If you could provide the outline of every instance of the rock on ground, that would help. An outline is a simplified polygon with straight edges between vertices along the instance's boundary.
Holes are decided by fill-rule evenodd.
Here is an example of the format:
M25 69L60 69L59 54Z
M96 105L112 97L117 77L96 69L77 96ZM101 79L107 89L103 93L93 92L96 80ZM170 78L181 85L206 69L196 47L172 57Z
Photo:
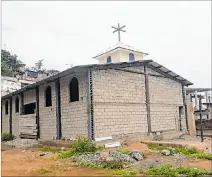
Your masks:
M9 145L7 146L20 147L18 148L25 147L32 147L38 145L39 143L37 140L33 139L13 139L15 140L5 142L4 144Z
M142 152L135 150L136 151L131 151L129 154L131 157L132 158L138 161L145 159L144 158L144 156Z
M113 152L110 154L109 155L107 159L108 161L108 159L111 160L119 160L123 162L132 162L130 163L134 162L134 159L130 157L130 156L126 154L122 154L118 152Z
M97 154L84 154L77 157L76 156L72 157L73 160L83 162L93 163L97 163L101 162L101 158L99 153L95 153Z
M162 155L169 156L171 155L171 152L168 150L162 150L161 153Z

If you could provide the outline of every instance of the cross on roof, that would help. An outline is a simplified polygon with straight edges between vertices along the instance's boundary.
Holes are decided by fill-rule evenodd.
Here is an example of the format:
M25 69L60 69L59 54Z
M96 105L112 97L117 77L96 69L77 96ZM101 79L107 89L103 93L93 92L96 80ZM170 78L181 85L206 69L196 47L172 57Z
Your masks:
M118 32L118 37L119 43L121 41L120 32L123 31L121 32L126 32L126 31L122 29L126 27L125 25L121 27L120 28L120 24L118 22L118 27L116 27L112 26L112 28L116 29L113 31L113 33Z

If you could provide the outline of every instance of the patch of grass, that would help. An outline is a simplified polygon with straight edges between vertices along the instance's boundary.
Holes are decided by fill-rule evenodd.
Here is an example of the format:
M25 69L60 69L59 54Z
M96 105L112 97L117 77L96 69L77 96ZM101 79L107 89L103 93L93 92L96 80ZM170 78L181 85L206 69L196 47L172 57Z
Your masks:
M110 161L106 161L102 162L102 167L108 169L123 169L124 167L124 163L120 160L112 160Z
M138 173L140 172L137 170L130 170L120 169L118 170L114 170L112 171L113 175L119 175L125 177L127 177L132 176L130 177L136 176L137 172Z
M96 143L92 142L89 138L85 137L77 137L77 140L72 144L72 148L69 149L64 151L59 154L59 158L63 158L62 159L71 157L72 156L78 156L84 154L94 153L98 151L102 150L105 148L102 146L97 146Z
M130 151L123 148L118 148L117 151L122 154L129 154Z
M150 143L147 144L150 149L156 150L160 151L165 149L166 150L170 150L172 153L183 154L187 156L192 158L205 159L212 160L212 154L207 153L202 150L199 150L193 147L192 148L186 147L174 147L176 148L165 146L167 145L161 145Z
M77 162L77 166L78 165L82 167L85 167L95 169L103 169L103 166L101 164L97 164L85 162Z
M111 172L112 172L113 175L119 175L125 177L131 176L135 176L138 172L139 174L139 171L134 169L133 170L131 169L132 170L118 169L114 169L115 165L111 166L112 165L108 166L109 165L105 166L102 164L96 164L84 162L78 162L77 164L82 167L90 168L95 169L99 169L103 170L101 169L107 170ZM112 166L112 170L111 168Z
M66 150L60 153L58 157L60 158L58 159L63 159L73 157L71 156L78 155L74 153L73 149L69 149L67 150Z
M9 133L3 133L1 136L1 141L9 141L15 139L15 136Z
M36 148L40 151L45 152L51 152L56 153L61 151L61 148L53 146L42 145L38 145Z
M211 175L212 173L211 171L203 170L198 169L190 167L181 167L175 168L169 165L162 165L162 166L150 168L144 171L144 172L146 175L150 175L169 176L175 176L186 175L192 177L208 175Z
M39 173L42 175L49 173L51 173L51 171L43 168L41 168L40 170L39 168Z

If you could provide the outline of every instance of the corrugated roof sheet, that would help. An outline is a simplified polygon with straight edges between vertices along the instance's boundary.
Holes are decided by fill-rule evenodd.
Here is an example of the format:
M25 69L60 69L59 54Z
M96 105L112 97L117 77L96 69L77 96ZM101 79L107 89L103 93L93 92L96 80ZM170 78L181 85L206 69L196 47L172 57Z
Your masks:
M9 97L20 93L23 91L29 90L35 88L36 86L51 82L57 79L65 76L69 74L74 73L85 71L89 69L94 70L99 70L112 69L129 67L140 66L147 64L149 68L150 68L160 73L166 77L170 78L176 81L181 83L186 86L194 84L175 73L154 61L152 60L138 60L140 61L128 62L115 63L105 64L96 64L86 65L76 66L72 68L70 68L55 75L49 77L33 84L27 86L21 89L9 94L2 97L2 99L8 98ZM167 70L167 72L164 72L164 70Z

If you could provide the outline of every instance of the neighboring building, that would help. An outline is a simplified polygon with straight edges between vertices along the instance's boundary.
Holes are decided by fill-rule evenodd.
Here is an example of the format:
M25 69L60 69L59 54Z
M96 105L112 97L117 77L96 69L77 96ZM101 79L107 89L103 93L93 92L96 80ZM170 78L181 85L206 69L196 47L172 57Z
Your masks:
M46 78L48 77L48 74L43 72L42 73L38 73L38 72L27 69L26 68L25 72L20 73L22 74L17 75L14 77L5 76L1 76L1 96L3 96L5 95L13 92L29 85Z
M132 62L130 58L120 58L113 59L117 52L122 56L123 51L127 57L133 52L127 49L124 51L118 49L104 53L104 57L96 57L100 64L87 65L74 67L35 83L2 97L2 131L12 133L17 136L28 137L37 137L43 139L71 139L77 136L88 136L93 139L111 136L115 139L126 138L139 138L147 136L151 133L159 132L163 134L187 131L185 111L185 100L184 87L192 84L192 83L159 64L151 60L142 60L144 53L134 53L134 58ZM108 56L111 56L111 64L104 64ZM141 57L137 59L137 55Z

